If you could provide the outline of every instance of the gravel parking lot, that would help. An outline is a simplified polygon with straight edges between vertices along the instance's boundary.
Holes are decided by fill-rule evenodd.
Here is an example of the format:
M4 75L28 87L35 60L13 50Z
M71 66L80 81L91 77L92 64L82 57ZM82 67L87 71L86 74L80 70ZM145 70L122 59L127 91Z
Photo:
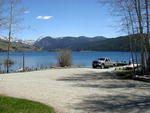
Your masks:
M71 68L69 69L54 69L21 73L0 74L0 94L9 96L14 97L23 98L38 101L54 107L57 113L114 113L150 113L150 83L143 82L123 79L119 79L112 74L111 72L114 68L108 69L102 69L80 68Z

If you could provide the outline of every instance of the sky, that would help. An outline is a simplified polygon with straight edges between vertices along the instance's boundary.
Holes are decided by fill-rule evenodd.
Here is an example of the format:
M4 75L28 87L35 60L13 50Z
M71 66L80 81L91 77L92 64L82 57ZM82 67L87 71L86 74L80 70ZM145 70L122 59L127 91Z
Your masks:
M25 29L18 32L14 34L15 37L25 39L33 39L35 40L40 37L43 36L61 37L66 36L86 36L90 37L99 36L104 36L108 38L113 38L124 34L120 32L113 26L117 23L115 22L117 17L112 17L110 14L108 6L104 6L97 2L97 0L23 0L19 7L23 7L27 8L23 16L24 20L21 24L19 25L24 27ZM7 32L3 33L6 35Z

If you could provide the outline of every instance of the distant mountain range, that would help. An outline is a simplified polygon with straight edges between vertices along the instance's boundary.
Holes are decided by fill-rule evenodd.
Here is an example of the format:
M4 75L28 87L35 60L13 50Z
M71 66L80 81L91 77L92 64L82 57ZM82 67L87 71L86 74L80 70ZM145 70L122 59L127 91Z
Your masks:
M16 38L11 38L11 50L14 51L37 51L41 50L50 51L54 51L60 49L70 49L74 51L130 51L130 47L129 38L132 38L133 40L134 45L138 45L139 41L135 43L134 39L135 40L139 40L138 37L138 35L132 35L128 36L128 35L126 36L122 36L115 38L107 38L102 36L90 37L81 36L77 37L69 37L71 36L63 37L53 38L49 36L43 37L38 38L36 41L32 40L23 40ZM8 43L8 39L5 37L0 36L0 51L6 51ZM139 48L140 47L136 46L136 49L139 50Z
M17 42L26 44L30 45L34 45L35 40L25 40L13 37L12 36L10 41L13 42ZM2 36L0 36L0 40L3 40L8 41L8 37Z
M86 44L101 40L106 40L107 38L102 36L90 37L81 36L79 37L65 37L53 38L49 36L41 38L36 41L35 40L34 46L41 48L45 50L52 50L61 49L65 49L78 50L86 46Z
M20 41L14 40L12 41L11 39L10 51L40 51L42 50L32 45L26 44ZM8 40L5 39L7 38L1 37L0 38L0 52L4 52L7 51L8 45Z
M77 37L69 37L53 38L49 36L38 39L40 40L35 41L34 46L41 48L45 50L51 51L59 49L70 49L74 51L130 51L130 47L129 38L135 39L139 35L134 35L130 36L126 35L128 36L122 36L115 38L108 38L100 36L94 37L87 37L83 36ZM139 48L137 47L136 47L137 49Z

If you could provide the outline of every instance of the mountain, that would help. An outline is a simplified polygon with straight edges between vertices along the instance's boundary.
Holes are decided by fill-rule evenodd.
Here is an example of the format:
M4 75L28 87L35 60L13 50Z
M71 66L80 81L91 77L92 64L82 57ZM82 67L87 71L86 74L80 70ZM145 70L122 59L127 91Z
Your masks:
M69 37L71 36L63 37L53 38L49 36L41 38L36 41L35 40L34 46L47 50L63 49L67 49L78 50L81 48L82 48L88 43L89 43L100 40L105 40L106 38L102 36L90 37L81 36L79 37Z
M33 45L35 41L36 40L25 40L13 37L11 37L10 41L13 42L18 42L30 45ZM8 37L2 36L0 36L0 39L3 40L8 41Z
M11 42L10 51L40 51L42 50L38 48L31 45L26 44L21 42ZM0 52L4 52L7 51L8 43L8 41L1 38L0 41Z
M65 37L53 38L48 36L46 37L41 38L33 44L37 47L41 48L45 50L49 50L64 49L70 49L74 51L130 51L130 44L129 42L130 38L131 38L134 44L135 46L136 44L136 49L139 50L139 47L137 46L139 42L140 41L137 41L135 44L135 40L140 40L139 39L139 35L137 34L138 35L122 36L114 38L107 38L99 36L95 37L91 38L93 37L88 38L90 37L81 36L79 37Z
M116 38L111 38L104 40L95 41L91 43L89 43L83 48L81 49L84 50L99 51L130 51L130 37L133 45L134 44L135 47L138 52L139 50L138 44L139 45L140 45L139 42L140 44L139 37L140 39L139 35L132 35L128 36L129 35L125 36L121 36ZM136 43L135 41L136 39Z

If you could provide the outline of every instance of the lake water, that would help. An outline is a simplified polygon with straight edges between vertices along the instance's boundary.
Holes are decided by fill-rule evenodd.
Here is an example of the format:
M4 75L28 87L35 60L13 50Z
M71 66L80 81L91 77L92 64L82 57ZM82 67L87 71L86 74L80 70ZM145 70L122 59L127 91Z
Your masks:
M111 59L113 61L120 61L118 62L124 61L128 62L131 57L131 53L129 52L72 52L72 63L75 65L80 66L91 67L91 65L92 61L97 59L101 57L105 57ZM53 65L57 64L57 53L55 52L25 52L25 66L30 68L33 69L37 67L49 67ZM23 52L11 52L10 56L13 61L15 61L15 66L14 64L11 68L11 70L16 70L22 67ZM2 52L4 53L0 53L0 66L1 70L5 70L5 68L2 64L6 58L6 53Z

